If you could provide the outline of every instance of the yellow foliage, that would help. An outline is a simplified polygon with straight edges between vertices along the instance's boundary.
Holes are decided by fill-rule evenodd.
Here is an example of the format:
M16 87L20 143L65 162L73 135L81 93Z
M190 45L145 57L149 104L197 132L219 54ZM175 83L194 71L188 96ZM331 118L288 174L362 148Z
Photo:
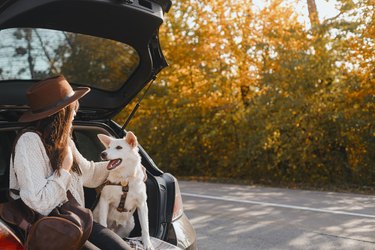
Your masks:
M296 2L279 0L265 1L266 8L259 10L248 0L229 1L225 0L185 0L176 2L160 31L161 44L170 66L162 72L131 125L139 136L141 142L164 170L183 175L206 175L225 177L246 178L254 181L275 182L289 181L311 183L364 183L374 186L375 173L373 129L375 120L374 39L374 9L365 1L357 1L354 10L363 10L357 19L344 20L346 12L354 11L342 9L343 14L333 19L324 21L313 31L298 21L299 15L294 8ZM227 168L234 170L228 174ZM346 0L339 1L345 5Z

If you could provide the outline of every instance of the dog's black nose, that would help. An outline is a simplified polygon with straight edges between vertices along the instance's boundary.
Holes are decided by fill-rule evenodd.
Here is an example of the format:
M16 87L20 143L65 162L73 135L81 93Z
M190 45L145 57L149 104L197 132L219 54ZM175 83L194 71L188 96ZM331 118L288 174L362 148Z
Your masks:
M106 160L107 156L107 154L104 150L102 153L101 151L100 157L104 160Z

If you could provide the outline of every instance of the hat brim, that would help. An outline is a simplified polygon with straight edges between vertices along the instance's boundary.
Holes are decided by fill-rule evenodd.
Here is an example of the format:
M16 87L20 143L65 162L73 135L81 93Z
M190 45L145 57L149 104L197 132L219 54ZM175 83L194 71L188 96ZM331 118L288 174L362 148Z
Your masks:
M48 110L41 112L34 113L30 110L26 112L22 115L21 116L18 121L21 122L31 122L43 119L57 113L57 112L66 107L70 104L79 99L85 95L90 91L90 88L86 87L79 87L81 88L76 88L74 89L74 93L72 96Z

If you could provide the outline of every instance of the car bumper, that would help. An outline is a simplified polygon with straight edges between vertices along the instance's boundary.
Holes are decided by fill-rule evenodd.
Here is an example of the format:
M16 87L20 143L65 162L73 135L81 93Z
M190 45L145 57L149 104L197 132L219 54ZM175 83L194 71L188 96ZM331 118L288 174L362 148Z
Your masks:
M181 214L183 215L177 219L170 224L168 231L167 241L177 246L182 249L194 250L197 249L196 240L196 233L193 227L185 214Z

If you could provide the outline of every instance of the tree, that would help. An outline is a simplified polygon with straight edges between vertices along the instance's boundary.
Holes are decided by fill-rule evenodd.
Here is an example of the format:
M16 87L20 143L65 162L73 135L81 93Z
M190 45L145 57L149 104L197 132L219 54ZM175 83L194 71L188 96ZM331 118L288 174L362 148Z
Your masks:
M373 185L375 177L372 131L374 116L374 56L372 51L374 43L374 12L369 1L339 1L339 14L335 17L319 21L315 1L307 1L312 26L308 28L298 20L299 15L294 8L294 2L278 0L268 1L259 10L247 1L232 2L207 0L203 1L185 0L175 4L160 32L164 51L170 65L160 76L130 128L138 134L141 142L148 150L162 169L181 175L194 175L237 178L249 181L268 183L303 183L311 185L334 184L338 185L353 184ZM123 113L118 119L124 119Z

